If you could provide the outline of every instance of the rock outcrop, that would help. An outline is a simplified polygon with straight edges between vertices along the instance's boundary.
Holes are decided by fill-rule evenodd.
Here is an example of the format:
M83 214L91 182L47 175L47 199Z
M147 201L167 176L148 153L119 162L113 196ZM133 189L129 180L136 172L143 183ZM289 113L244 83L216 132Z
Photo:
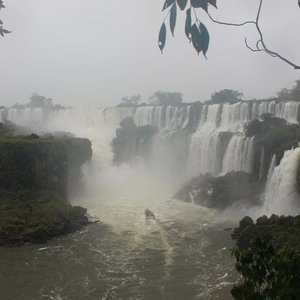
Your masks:
M89 160L92 156L91 143L88 139L69 137L63 137L55 138L50 135L46 138L41 138L35 134L24 136L15 136L11 133L0 136L0 246L5 245L13 246L28 243L45 242L52 237L72 232L89 223L85 208L73 206L68 202L68 195L72 186L78 186L80 182L82 164Z

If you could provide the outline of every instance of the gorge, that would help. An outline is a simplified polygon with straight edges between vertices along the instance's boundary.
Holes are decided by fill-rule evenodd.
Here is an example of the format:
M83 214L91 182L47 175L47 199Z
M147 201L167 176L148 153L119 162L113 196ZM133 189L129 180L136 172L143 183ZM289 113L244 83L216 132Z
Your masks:
M85 185L78 194L71 198L72 203L85 207L93 218L99 219L102 223L91 225L73 235L52 240L45 247L30 245L8 252L0 248L1 263L8 274L5 292L11 299L20 297L18 289L14 289L13 277L20 269L30 271L53 267L49 278L32 274L31 280L26 282L28 288L23 289L24 299L95 299L230 299L230 287L238 278L229 251L234 245L226 228L232 228L241 217L248 213L255 218L264 214L299 214L299 170L298 127L277 127L285 132L293 132L280 147L275 143L270 149L264 145L265 140L272 138L274 127L251 134L246 130L251 121L264 118L270 114L274 117L284 119L289 123L281 126L298 126L300 119L299 102L267 101L247 101L230 104L210 104L194 103L177 106L158 106L114 107L94 109L86 108L45 108L13 107L0 109L0 122L10 121L20 126L24 126L39 134L50 132L69 132L78 137L87 138L92 142L93 156L91 162L84 165L83 170ZM131 129L129 142L114 143L121 153L119 163L115 163L113 140L127 133ZM154 221L144 217L144 209L149 209L157 216ZM126 117L131 125L120 127ZM171 199L180 190L182 196L175 197L185 201ZM20 264L12 262L17 255Z

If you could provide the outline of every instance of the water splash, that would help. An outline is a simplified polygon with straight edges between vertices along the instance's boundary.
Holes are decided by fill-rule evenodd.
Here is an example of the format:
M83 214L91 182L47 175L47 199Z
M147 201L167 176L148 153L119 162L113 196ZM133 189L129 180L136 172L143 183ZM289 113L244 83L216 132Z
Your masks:
M300 158L300 148L285 151L284 155L279 165L274 168L267 183L265 194L265 200L263 208L263 212L268 215L274 214L295 215L299 209L300 199L299 195L297 191L297 174L299 166Z

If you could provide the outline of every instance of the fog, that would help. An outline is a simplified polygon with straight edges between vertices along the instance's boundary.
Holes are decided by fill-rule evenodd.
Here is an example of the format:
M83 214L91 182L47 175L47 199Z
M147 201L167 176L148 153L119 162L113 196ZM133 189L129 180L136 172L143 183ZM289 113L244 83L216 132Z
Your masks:
M26 103L33 92L44 95L63 105L103 107L116 105L122 97L140 93L144 101L156 90L178 91L183 93L184 101L206 100L214 92L225 88L236 89L244 93L245 99L269 97L276 94L281 88L293 86L293 81L299 78L299 72L282 62L263 53L253 53L244 46L244 39L246 35L250 44L255 45L257 34L250 25L239 29L211 23L204 14L198 14L208 28L211 38L207 61L202 55L198 56L184 35L184 13L180 13L175 32L175 39L168 33L167 42L163 56L157 46L158 31L166 13L161 13L162 1L118 0L92 0L86 1L72 0L11 0L5 2L6 8L0 12L4 27L14 32L0 39L1 51L0 61L1 73L0 104L9 106L17 102ZM261 17L261 25L267 45L289 59L299 64L299 52L300 44L297 33L300 23L300 11L295 0L286 2L283 7L281 0L265 0ZM218 1L219 9L210 8L211 14L220 21L238 22L255 17L258 1L231 0L226 2Z

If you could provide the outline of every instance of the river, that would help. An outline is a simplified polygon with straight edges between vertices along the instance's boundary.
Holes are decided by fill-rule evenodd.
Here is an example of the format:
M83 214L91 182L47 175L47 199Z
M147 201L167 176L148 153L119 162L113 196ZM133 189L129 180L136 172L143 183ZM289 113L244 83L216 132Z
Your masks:
M169 300L210 299L232 299L230 295L230 286L237 278L234 268L234 262L229 253L234 244L230 237L230 231L224 229L232 226L232 223L220 221L218 214L207 209L173 200L165 200L147 195L143 198L133 199L122 197L104 200L93 195L94 197L74 199L76 203L86 206L93 217L102 221L86 227L80 232L53 239L46 244L24 246L16 248L0 248L0 290L1 300L33 300L37 299L70 300L85 299L89 300L130 299ZM144 215L145 205L156 214L156 219L147 219Z

